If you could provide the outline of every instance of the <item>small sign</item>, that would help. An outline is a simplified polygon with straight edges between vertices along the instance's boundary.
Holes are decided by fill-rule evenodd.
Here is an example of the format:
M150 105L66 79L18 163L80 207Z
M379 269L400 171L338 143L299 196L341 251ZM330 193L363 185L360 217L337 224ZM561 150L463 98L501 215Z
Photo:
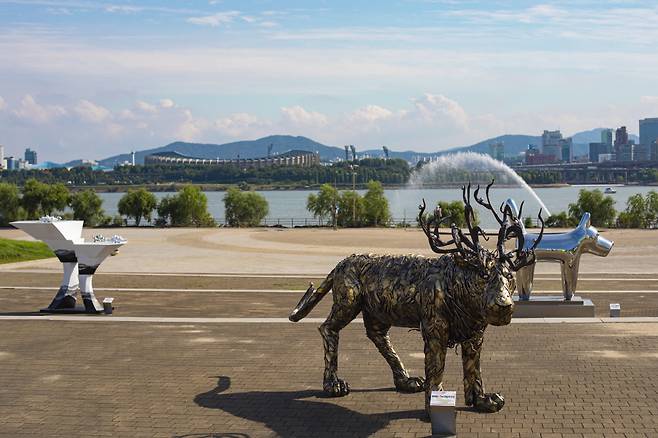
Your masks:
M620 304L616 303L612 303L611 305L610 303L610 310L620 310Z
M430 406L449 406L453 407L456 406L456 391L431 391Z

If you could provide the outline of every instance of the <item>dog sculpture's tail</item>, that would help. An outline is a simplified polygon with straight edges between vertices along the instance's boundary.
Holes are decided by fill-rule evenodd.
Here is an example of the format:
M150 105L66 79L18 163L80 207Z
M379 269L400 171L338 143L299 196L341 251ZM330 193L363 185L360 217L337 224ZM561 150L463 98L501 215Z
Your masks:
M306 292L289 316L289 320L293 322L297 322L306 317L322 298L332 289L334 272L333 269L330 274L326 278L317 289L314 289L312 282Z

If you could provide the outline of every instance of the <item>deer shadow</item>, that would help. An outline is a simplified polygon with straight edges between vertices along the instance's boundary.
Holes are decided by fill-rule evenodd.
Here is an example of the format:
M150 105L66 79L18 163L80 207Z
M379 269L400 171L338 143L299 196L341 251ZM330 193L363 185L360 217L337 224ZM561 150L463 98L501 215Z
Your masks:
M345 436L369 436L386 427L392 420L416 418L426 420L424 410L414 410L365 414L335 404L321 401L328 398L321 392L312 390L294 391L254 391L239 393L223 393L230 388L230 377L218 376L217 386L211 390L195 396L194 401L197 405L210 409L219 409L238 417L262 424L279 436L307 436L322 437ZM220 436L233 436L233 434L219 435L211 434L207 437ZM364 392L355 389L351 392ZM389 391L388 388L377 391Z

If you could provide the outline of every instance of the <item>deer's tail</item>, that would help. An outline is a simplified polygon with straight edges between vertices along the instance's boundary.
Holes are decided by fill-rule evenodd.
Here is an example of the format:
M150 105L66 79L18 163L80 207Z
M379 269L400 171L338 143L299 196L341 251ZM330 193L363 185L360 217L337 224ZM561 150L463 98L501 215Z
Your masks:
M309 287L299 302L289 316L289 320L293 322L297 322L306 317L317 304L332 288L333 284L334 270L330 273L317 289L315 289L312 282Z

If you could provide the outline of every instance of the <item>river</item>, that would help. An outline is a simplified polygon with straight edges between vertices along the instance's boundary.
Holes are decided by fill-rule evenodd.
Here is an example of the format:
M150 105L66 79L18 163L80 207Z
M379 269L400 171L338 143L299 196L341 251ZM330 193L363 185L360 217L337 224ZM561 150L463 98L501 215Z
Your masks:
M461 200L461 189L449 189L389 189L385 191L393 218L398 222L404 220L414 223L418 210L418 206L424 198L430 207L439 201ZM313 224L312 216L306 209L306 201L309 194L318 191L305 190L260 192L269 202L269 211L266 224L279 224L290 226L292 218L294 225ZM536 188L535 190L552 214L568 210L568 204L576 201L579 190L597 188L604 190L606 186L567 186L563 187ZM539 207L530 194L519 188L492 188L491 192L493 204L498 205L510 196L519 203L525 199L524 215L536 216ZM637 193L645 194L651 190L658 190L658 187L638 186L614 186L617 193L611 195L616 202L615 207L618 211L625 209L627 197ZM224 217L223 197L225 192L211 191L205 192L208 199L208 208L212 216L221 222ZM103 201L103 207L106 213L113 216L117 213L117 203L124 193L99 193ZM494 227L495 223L490 214L480 213L482 227ZM159 199L172 193L154 193ZM366 191L358 191L363 195Z

